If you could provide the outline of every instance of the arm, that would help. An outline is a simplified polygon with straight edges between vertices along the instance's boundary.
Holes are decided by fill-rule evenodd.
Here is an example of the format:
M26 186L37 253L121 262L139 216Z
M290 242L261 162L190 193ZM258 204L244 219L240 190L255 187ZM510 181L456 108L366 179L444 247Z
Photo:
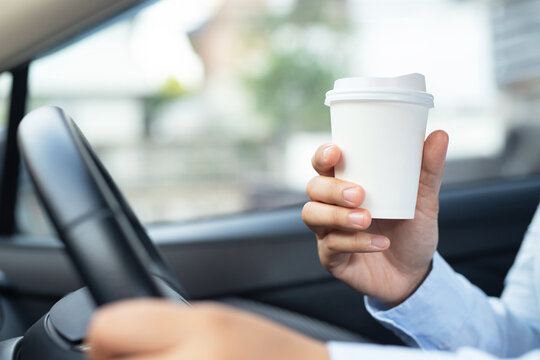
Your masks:
M92 322L88 335L89 355L91 360L111 360L121 358L126 360L161 359L197 359L204 358L216 360L236 359L357 360L361 359L432 360L496 360L491 354L463 346L475 346L500 356L522 355L521 360L538 359L540 351L524 353L540 346L538 329L531 322L538 324L538 308L534 306L527 309L536 299L533 291L531 258L528 254L535 250L539 241L540 209L530 228L515 265L510 273L502 301L487 298L482 292L452 270L439 255L435 254L431 272L416 292L400 305L390 309L373 299L367 299L368 307L372 314L411 343L429 349L445 349L457 352L425 351L406 348L332 342L326 345L252 315L224 307L212 305L196 305L190 308L163 301L133 301L110 306L99 311ZM520 295L533 297L525 300Z
M540 329L528 318L518 316L505 302L495 298L489 298L479 289L462 276L454 272L451 268L437 253L434 257L432 271L416 292L400 305L387 309L374 298L366 298L366 305L369 312L384 325L395 332L408 344L430 350L434 349L452 351L465 347L474 347L499 357L510 357L519 356L540 346Z
M507 276L504 290L501 297L503 304L518 317L526 318L531 322L540 325L540 305L538 295L538 290L540 285L538 275L538 265L534 265L539 261L540 241L540 204L528 229L521 247L518 253L514 263Z
M442 176L447 139L444 133L435 132L425 141L415 220L370 220L364 209L358 209L364 195L360 186L333 178L333 166L338 163L341 154L335 146L320 147L313 159L314 168L321 174L310 183L307 192L311 200L304 209L304 221L316 233L320 260L324 267L336 277L358 291L369 296L368 307L373 315L411 344L429 349L455 350L463 346L473 346L499 356L518 355L540 345L537 327L540 321L531 321L539 318L534 275L534 254L540 250L538 245L528 245L539 241L531 230L516 265L510 274L502 300L489 298L465 279L456 274L437 254L432 262L438 239L437 221L439 187ZM346 190L355 189L361 194L351 203L347 203ZM367 220L360 226L354 224L352 214L362 213ZM378 234L386 239L385 245L376 249L373 242ZM433 263L433 271L428 269Z
M325 344L249 313L232 308L212 303L197 303L190 307L169 301L161 300L140 299L121 302L100 308L93 318L86 339L89 346L88 356L90 360L220 360L274 360L283 359L330 360Z
M518 356L533 349L540 347L540 316L536 291L537 287L534 271L535 260L540 249L540 205L528 230L515 262L506 279L506 285L501 299L490 298L460 275L455 273L437 253L434 257L432 271L416 292L403 303L391 309L386 308L375 299L366 297L366 305L369 312L386 326L391 329L409 344L426 349L440 349L454 351L463 346L471 346L499 356Z
M90 349L88 355L91 360L171 360L175 359L190 360L210 359L215 360L277 360L387 360L495 360L496 358L481 351L468 348L460 349L455 353L436 351L425 351L401 347L332 342L326 345L256 316L227 307L210 304L196 304L190 308L166 301L148 300L133 300L102 308L95 316L89 329L88 342ZM519 360L528 360L539 357L540 351L535 351L526 355Z

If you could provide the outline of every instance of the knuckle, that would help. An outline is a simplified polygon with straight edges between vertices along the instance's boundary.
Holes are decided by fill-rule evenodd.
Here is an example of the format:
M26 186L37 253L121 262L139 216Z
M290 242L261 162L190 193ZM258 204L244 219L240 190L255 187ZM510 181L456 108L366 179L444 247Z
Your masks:
M349 184L337 179L333 179L329 187L329 191L335 202L339 204L344 201L344 191L350 188L354 188L354 186L350 186Z
M213 304L207 304L199 307L200 318L204 325L213 331L219 331L228 328L230 323L230 316L227 312L225 308L221 306Z
M319 260L321 264L324 269L329 270L330 268L330 264L325 252L319 248Z
M305 203L302 209L302 216L305 221L305 219L307 216L308 218L312 210L313 203L311 201L306 203Z
M343 216L341 212L337 207L330 212L330 217L331 225L333 226L337 226L342 224L343 222Z
M354 240L357 245L358 246L362 246L363 248L370 245L370 241L365 232L356 232L354 235Z
M316 187L318 180L319 177L317 176L315 177L314 177L307 183L306 188L306 193L311 199Z
M321 260L321 265L325 270L330 271L331 269L330 265L328 261Z
M335 178L331 178L327 185L328 189L329 190L331 194L338 194L338 196L341 196L341 190L342 187L339 180Z
M303 222L309 225L313 222L313 217L314 209L313 209L315 205L313 202L308 202L303 206L302 213L302 218Z
M337 252L339 243L339 239L338 239L334 236L329 235L325 241L327 250L332 253Z

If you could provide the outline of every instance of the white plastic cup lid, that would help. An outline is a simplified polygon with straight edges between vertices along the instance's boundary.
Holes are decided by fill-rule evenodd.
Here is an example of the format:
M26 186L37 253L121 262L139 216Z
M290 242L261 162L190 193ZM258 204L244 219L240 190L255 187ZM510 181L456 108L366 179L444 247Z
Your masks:
M414 73L401 76L385 78L383 77L358 77L344 78L336 80L334 84L334 89L326 93L325 105L330 106L333 102L348 101L393 101L411 103L421 105L430 108L434 107L433 100L433 95L426 92L425 78L423 74Z

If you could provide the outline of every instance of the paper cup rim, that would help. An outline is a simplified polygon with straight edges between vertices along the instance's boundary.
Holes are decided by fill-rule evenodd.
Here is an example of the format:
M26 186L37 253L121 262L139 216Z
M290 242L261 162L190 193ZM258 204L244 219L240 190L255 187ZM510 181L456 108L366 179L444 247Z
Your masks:
M383 89L379 90L375 89L364 90L356 89L341 89L339 90L331 90L326 93L325 105L330 106L335 102L368 101L387 101L411 103L423 106L430 108L434 107L434 96L425 92L409 90L395 90Z

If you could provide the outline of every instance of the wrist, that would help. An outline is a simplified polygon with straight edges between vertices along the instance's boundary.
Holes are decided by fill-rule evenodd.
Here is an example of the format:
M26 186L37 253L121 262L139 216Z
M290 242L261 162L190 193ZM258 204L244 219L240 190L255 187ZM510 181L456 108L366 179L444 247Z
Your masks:
M427 265L427 266L411 275L408 284L409 286L403 291L401 296L394 299L386 300L379 300L384 306L388 308L392 308L397 306L404 302L418 290L418 289L426 279L430 273L432 268L432 260Z

